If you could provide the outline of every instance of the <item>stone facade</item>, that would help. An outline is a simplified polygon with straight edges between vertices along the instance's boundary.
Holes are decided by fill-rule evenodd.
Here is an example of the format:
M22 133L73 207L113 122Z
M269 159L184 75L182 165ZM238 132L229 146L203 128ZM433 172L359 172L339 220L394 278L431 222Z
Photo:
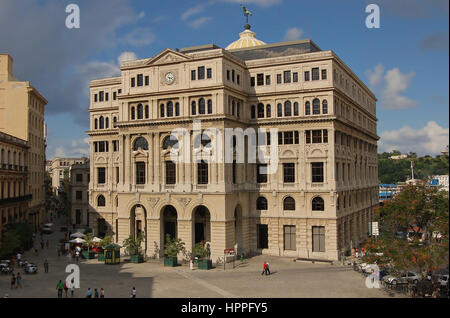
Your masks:
M71 165L69 173L70 177L70 181L69 192L68 197L70 205L70 224L75 224L77 229L81 226L89 227L89 192L88 192L90 176L90 169L89 160L84 163L80 163Z
M70 179L70 170L72 165L80 165L85 164L89 159L85 157L78 158L56 158L50 161L51 162L47 161L46 166L46 171L50 174L52 182L52 192L56 195L58 195L61 187L63 186L64 177L67 172Z
M264 254L337 260L342 249L357 245L366 234L373 207L378 201L376 97L332 51L323 51L311 40L304 40L227 50L211 45L175 50L167 49L152 58L125 62L121 66L121 76L91 81L90 122L90 165L91 177L89 186L90 224L101 234L110 234L119 245L128 237L141 232L147 234L142 248L149 257L163 257L165 233L181 238L189 251L197 241L209 241L214 262L223 257L224 249L235 248L239 254ZM197 137L193 120L201 120L201 129L215 128L222 132L221 140L225 145L224 129L229 128L255 128L278 129L279 134L271 136L277 145L278 168L275 173L261 176L257 164L247 161L238 164L214 162L202 166L193 160L209 146L204 144L198 149L191 149L190 162L178 163L174 166L169 163L171 154L188 151L166 141L174 128L184 128L192 145ZM230 148L211 150L224 155Z
M45 198L45 185L44 185L45 173L46 126L44 120L44 113L47 102L45 98L27 81L20 81L15 78L13 74L13 60L11 56L7 54L0 54L0 131L26 141L28 146L28 149L25 161L23 165L28 171L28 180L26 193L32 195L32 199L29 203L29 218L35 230L46 221Z

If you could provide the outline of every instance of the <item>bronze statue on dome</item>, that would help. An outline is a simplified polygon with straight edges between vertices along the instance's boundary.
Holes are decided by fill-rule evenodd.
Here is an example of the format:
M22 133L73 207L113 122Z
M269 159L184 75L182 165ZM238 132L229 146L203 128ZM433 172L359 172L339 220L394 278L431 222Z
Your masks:
M247 8L247 7L241 4L241 8L242 6L244 13L245 18L246 16L246 22L245 29L250 29L250 24L249 26L248 19L249 15L253 15Z

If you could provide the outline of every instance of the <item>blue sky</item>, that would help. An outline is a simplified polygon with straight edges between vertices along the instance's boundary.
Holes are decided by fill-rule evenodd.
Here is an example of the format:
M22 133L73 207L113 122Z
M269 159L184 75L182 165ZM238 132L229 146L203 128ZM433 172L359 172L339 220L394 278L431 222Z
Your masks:
M88 146L85 132L88 128L88 81L95 78L118 75L118 56L144 58L154 56L166 48L175 48L212 43L224 47L238 38L238 33L242 31L245 20L238 0L183 1L177 0L156 1L120 0L73 1L45 0L3 0L0 4L0 52L12 54L14 61L14 73L20 80L29 80L50 100L45 113L48 126L47 157L87 155ZM398 149L404 152L414 151L420 154L437 154L448 144L449 80L449 46L448 41L449 21L447 0L381 0L377 1L351 0L308 1L290 0L248 0L244 2L253 13L250 23L258 38L267 43L298 39L310 38L324 50L332 50L369 86L379 99L377 103L379 144L380 151ZM70 3L79 4L81 12L81 28L69 30L63 25L66 18L65 6ZM381 29L367 29L365 25L367 3L379 4L381 13ZM17 25L17 21L23 21L15 29L10 28L11 23Z

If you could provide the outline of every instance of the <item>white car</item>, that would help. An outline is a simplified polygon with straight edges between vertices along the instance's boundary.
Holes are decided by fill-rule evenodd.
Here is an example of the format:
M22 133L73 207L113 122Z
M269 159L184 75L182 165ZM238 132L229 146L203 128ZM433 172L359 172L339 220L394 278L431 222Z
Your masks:
M449 275L447 274L445 275L443 275L438 278L438 282L439 282L441 286L446 286L449 279Z

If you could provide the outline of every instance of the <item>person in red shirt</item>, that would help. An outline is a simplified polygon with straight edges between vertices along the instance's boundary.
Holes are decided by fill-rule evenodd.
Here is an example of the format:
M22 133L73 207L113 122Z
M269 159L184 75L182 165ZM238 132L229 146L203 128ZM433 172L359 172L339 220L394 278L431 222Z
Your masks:
M265 261L263 265L263 270L261 274L261 275L265 275L263 274L266 273L267 269L267 264Z

